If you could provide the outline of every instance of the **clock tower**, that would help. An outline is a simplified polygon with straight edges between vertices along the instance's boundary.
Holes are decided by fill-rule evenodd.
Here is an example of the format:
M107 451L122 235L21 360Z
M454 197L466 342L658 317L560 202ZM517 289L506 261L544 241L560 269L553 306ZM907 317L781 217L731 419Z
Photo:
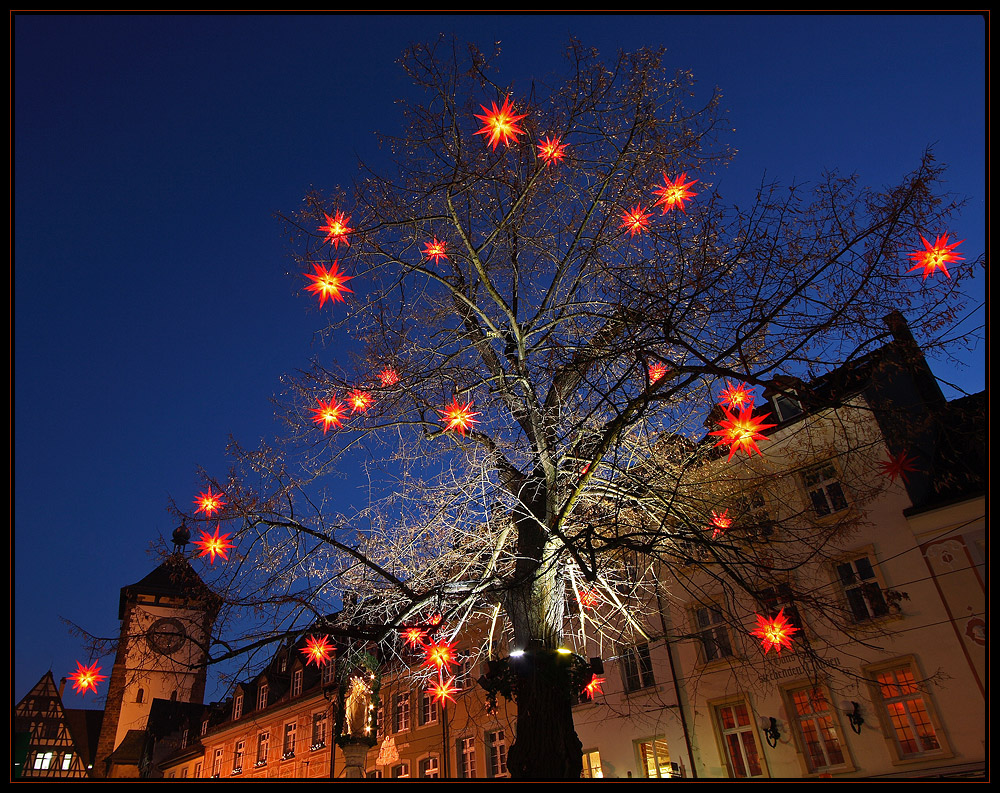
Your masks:
M138 763L152 700L156 698L184 702L202 703L206 681L206 662L213 625L221 602L204 584L180 551L176 552L139 582L121 589L119 612L121 628L116 657L111 676L94 769L95 775L111 777L138 777Z

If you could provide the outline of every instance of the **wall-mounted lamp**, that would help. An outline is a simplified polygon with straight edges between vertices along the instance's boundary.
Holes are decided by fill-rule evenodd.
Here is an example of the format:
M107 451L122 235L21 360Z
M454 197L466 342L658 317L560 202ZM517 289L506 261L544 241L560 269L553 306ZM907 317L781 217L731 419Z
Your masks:
M847 713L848 719L852 730L859 735L861 734L861 728L865 721L860 712L860 706L858 702L845 700L841 704L842 709Z
M780 737L780 733L778 728L776 719L773 717L767 717L761 716L760 721L761 727L768 744L771 748L775 747Z

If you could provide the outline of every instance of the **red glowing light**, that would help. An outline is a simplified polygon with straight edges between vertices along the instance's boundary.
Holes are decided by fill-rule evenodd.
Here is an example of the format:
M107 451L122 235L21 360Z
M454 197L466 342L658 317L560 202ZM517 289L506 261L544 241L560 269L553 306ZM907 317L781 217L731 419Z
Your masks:
M441 624L443 620L442 614L436 613L429 618L428 617L427 623L432 626L437 626Z
M445 672L450 672L450 665L457 663L454 646L445 642L431 642L424 646L425 658L423 665L436 668Z
M92 690L96 693L98 683L106 679L108 677L97 673L101 672L101 667L97 666L97 662L93 662L91 666L85 667L77 660L77 671L70 675L66 678L72 682L72 688L82 695L88 690Z
M603 693L602 684L607 680L594 674L593 673L591 681L583 688L587 698L593 700L595 695L598 694Z
M963 261L964 257L959 256L952 250L965 241L963 240L948 245L948 235L938 235L933 246L921 235L925 250L912 252L908 255L917 262L907 273L923 268L923 276L924 280L938 269L944 272L945 276L950 278L950 274L947 269L947 263L952 262Z
M463 436L467 430L471 429L472 425L478 422L473 417L480 414L471 410L473 404L471 401L464 404L459 403L456 396L451 404L447 406L444 411L438 411L447 422L446 431L456 431Z
M579 591L578 599L581 606L587 609L595 608L601 601L600 593L595 589L585 589Z
M661 379L667 374L669 370L667 365L661 362L654 362L648 366L648 374L650 383L655 383Z
M324 242L331 242L336 249L342 241L348 247L350 244L346 236L354 230L346 225L351 218L343 212L337 211L334 218L324 212L327 223L325 226L321 226L319 230L328 234Z
M396 371L391 367L384 367L378 374L379 379L383 387L389 387L398 383L399 377Z
M224 560L228 561L227 551L235 547L233 543L228 542L229 534L219 535L220 530L220 526L218 523L214 535L210 535L204 531L201 532L201 539L192 543L201 550L200 556L210 555L210 563L214 564L216 556L221 556Z
M401 628L403 641L412 648L422 645L427 636L426 631L421 628L414 626Z
M559 138L552 139L547 137L541 143L537 145L540 152L540 157L546 165L560 162L565 158L567 145L561 143Z
M510 97L506 97L501 108L498 109L496 103L492 102L492 110L488 109L485 105L481 105L485 115L475 115L475 117L483 121L485 125L474 134L488 135L487 143L492 144L494 151L501 140L506 146L517 141L516 136L524 133L523 129L515 123L527 116L513 114L514 107L510 102Z
M630 232L630 236L640 235L648 229L651 214L645 211L638 203L634 208L622 214L622 221L620 228L626 229Z
M228 503L224 500L222 492L214 493L209 485L207 492L200 492L198 498L193 502L197 507L194 513L204 512L208 517L212 517L215 513L220 511Z
M779 655L782 647L791 648L792 643L791 634L800 630L791 625L783 613L783 607L773 619L768 619L756 614L757 628L752 634L760 638L766 654L769 649L774 648Z
M299 651L307 656L307 666L312 663L319 667L328 663L331 659L335 648L329 644L328 637L325 635L320 638L314 636L310 636L306 643L306 646Z
M772 424L763 424L763 420L770 414L752 416L753 405L740 409L738 418L734 416L727 408L722 407L726 418L719 422L722 429L708 433L711 435L718 435L722 437L716 446L730 444L729 460L741 449L750 457L755 450L760 455L762 453L756 443L757 440L767 440L766 436L761 433L762 430L771 428L778 425Z
M317 399L318 409L312 409L315 415L313 421L315 423L323 425L324 435L331 426L338 427L342 426L343 415L344 411L344 405L332 399L327 402Z
M686 173L682 173L672 181L664 174L664 186L654 191L656 195L660 196L655 205L663 204L663 214L675 207L686 213L685 202L697 194L687 189L697 183L698 179L685 183Z
M369 407L372 402L372 397L366 392L359 389L355 389L347 394L347 402L354 413L363 412Z
M338 270L338 261L334 261L329 269L325 268L320 264L314 264L315 274L302 273L313 282L305 289L319 295L320 308L328 298L333 302L345 302L342 292L352 293L352 290L346 287L346 281L352 279Z
M440 680L432 684L428 691L437 702L444 705L446 700L455 701L454 694L459 690L455 684L455 678L450 678L446 680Z
M741 409L748 406L753 407L755 397L750 387L744 381L734 385L725 380L725 387L723 391L718 394L719 404L730 409Z
M434 237L432 241L426 243L423 251L424 255L428 260L433 260L437 264L441 258L446 260L449 258L446 253L446 243Z
M712 516L711 525L705 529L712 529L711 539L715 539L724 534L726 530L730 528L732 524L732 519L728 517L728 509L726 509L721 514L712 509Z
M890 456L888 460L881 463L884 474L889 476L891 481L895 481L898 475L904 483L908 483L907 474L918 470L914 464L916 459L909 456L905 450L894 456Z

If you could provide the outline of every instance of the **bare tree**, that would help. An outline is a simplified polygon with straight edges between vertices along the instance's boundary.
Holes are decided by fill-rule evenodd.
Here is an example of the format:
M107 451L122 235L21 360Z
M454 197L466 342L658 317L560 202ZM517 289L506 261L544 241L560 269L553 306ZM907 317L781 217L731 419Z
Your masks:
M575 41L567 48L568 75L562 82L513 88L498 83L483 53L444 40L409 50L402 65L425 94L422 104L406 107L405 135L386 139L395 167L387 176L364 168L350 191L308 195L301 213L287 219L299 272L312 276L309 288L333 305L325 337L339 353L286 380L287 438L254 452L236 445L233 477L214 483L224 491L238 559L217 580L234 615L259 615L258 637L293 634L344 605L359 633L377 641L439 609L453 632L480 614L492 630L485 654L528 649L534 665L513 684L519 720L508 766L515 777L579 777L582 759L567 686L553 684L557 647L572 639L641 622L663 572L711 558L713 576L749 593L747 569L768 564L755 548L704 531L722 494L732 501L749 489L713 463L722 452L706 434L706 418L724 381L780 389L782 375L809 377L869 353L888 337L881 318L901 308L924 343L938 339L954 319L960 272L949 280L906 274L906 253L922 235L936 233L954 206L934 191L940 170L928 153L897 186L868 191L852 178L828 173L812 186L761 184L750 209L731 208L713 188L713 176L730 155L720 138L728 131L717 94L692 109L693 76L666 70L662 51L621 54L607 64ZM342 511L334 473L362 466L371 480L371 503L353 512ZM845 527L799 520L786 528L813 555ZM247 629L216 655L228 657L255 640ZM604 617L579 605L593 591L604 599Z

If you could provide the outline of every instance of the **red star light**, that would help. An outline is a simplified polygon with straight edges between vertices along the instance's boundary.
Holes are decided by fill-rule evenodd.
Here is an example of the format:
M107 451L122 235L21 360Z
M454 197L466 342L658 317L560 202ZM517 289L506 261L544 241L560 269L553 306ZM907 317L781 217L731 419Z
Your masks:
M352 290L346 287L346 281L353 277L342 274L338 268L338 261L334 261L329 269L325 268L320 264L314 264L315 274L302 273L313 282L305 289L319 295L320 308L328 298L333 302L345 302L342 292L352 293Z
M449 258L446 253L446 243L434 237L432 241L426 243L423 252L426 259L432 260L437 264L441 258L446 260Z
M399 379L397 372L391 367L384 367L378 374L379 379L383 387L389 387L398 383Z
M344 410L344 405L332 399L327 402L317 399L318 409L312 409L315 415L313 421L318 424L322 424L325 435L330 426L338 427L342 426L342 422Z
M660 197L653 206L663 204L663 214L675 207L686 213L685 202L697 194L687 189L697 183L698 179L685 183L686 173L682 173L672 181L663 173L665 185L653 192Z
M889 476L894 483L898 475L904 483L908 483L907 474L918 470L915 466L916 459L909 456L905 450L894 456L890 456L888 460L881 463L884 474Z
M427 636L426 631L421 628L414 626L409 626L401 628L401 634L405 643L414 649L423 644Z
M646 212L638 203L634 208L623 213L620 228L626 229L630 232L630 236L640 235L648 230L649 222L651 214Z
M730 444L729 461L741 449L750 457L754 451L762 454L756 443L757 440L767 440L766 436L761 433L762 430L771 428L778 425L772 424L763 424L763 420L770 414L753 417L752 412L752 405L740 410L738 418L734 416L727 408L723 407L725 418L720 423L722 429L708 433L711 435L718 435L722 437L716 446Z
M443 620L442 614L436 613L427 619L427 623L432 626L437 626L441 624Z
M732 524L732 519L728 517L728 508L721 514L712 509L712 515L711 526L705 528L712 531L711 539L715 539L724 534L726 530L730 528Z
M541 143L537 145L540 152L539 156L547 166L562 161L566 154L566 144L562 144L559 138L552 139L547 137Z
M595 589L584 589L579 592L578 599L581 606L587 609L594 609L601 601L601 597L599 592Z
M307 658L307 667L310 663L314 663L317 667L324 665L330 661L334 651L334 647L329 644L328 637L329 636L325 635L320 638L314 636L310 636L306 643L306 646L300 650Z
M77 671L66 678L72 682L72 688L82 695L88 690L92 690L96 693L98 683L108 678L99 674L101 667L97 666L97 661L88 667L84 666L77 660Z
M661 362L654 362L648 366L648 374L650 383L655 383L664 377L668 371L667 365Z
M440 680L432 684L428 691L437 702L444 705L446 700L455 701L454 695L458 690L453 677L446 680Z
M355 389L347 394L347 402L354 413L364 412L370 405L372 401L372 397L366 392L359 389Z
M747 406L753 406L755 398L749 386L742 381L735 386L724 380L726 388L718 395L719 400L719 404L730 409L741 409Z
M757 628L752 634L760 638L766 654L769 649L774 648L779 655L782 647L791 648L792 643L791 634L798 631L797 627L792 626L784 615L782 610L772 619L768 619L756 614Z
M456 431L463 436L466 431L470 429L473 424L478 422L473 417L480 413L471 411L473 404L471 401L464 404L459 403L456 396L451 404L447 406L444 411L438 411L447 422L446 431Z
M200 492L198 497L193 503L197 506L195 513L203 512L210 518L224 507L226 503L221 492L213 493L211 486L209 486L207 492Z
M192 543L201 550L200 556L210 555L210 563L214 564L216 556L221 556L224 560L228 561L227 551L233 548L235 544L228 542L229 534L219 536L220 526L218 523L214 535L210 535L204 531L201 532L201 539Z
M348 234L354 230L346 225L351 218L343 212L337 211L334 217L324 212L327 223L325 226L321 226L319 230L327 234L325 241L333 244L336 249L342 241L348 248L350 244L347 238Z
M923 276L924 280L938 269L942 270L946 277L951 278L946 265L950 262L964 261L964 257L959 256L952 250L965 241L963 240L948 245L948 235L938 235L933 246L921 235L921 240L924 245L925 250L912 252L908 255L917 262L907 273L923 268Z
M595 695L598 694L603 693L602 684L607 680L594 674L593 675L589 683L584 687L584 691L588 699L593 700Z
M425 658L423 665L436 668L450 673L450 665L457 663L454 646L445 642L431 642L424 646Z
M484 122L484 126L474 134L488 136L487 142L492 145L494 151L501 140L506 146L517 140L516 136L524 133L523 129L515 123L527 116L525 115L515 115L509 97L506 97L501 108L498 110L496 103L492 102L492 110L488 109L485 105L481 105L485 115L474 115Z

